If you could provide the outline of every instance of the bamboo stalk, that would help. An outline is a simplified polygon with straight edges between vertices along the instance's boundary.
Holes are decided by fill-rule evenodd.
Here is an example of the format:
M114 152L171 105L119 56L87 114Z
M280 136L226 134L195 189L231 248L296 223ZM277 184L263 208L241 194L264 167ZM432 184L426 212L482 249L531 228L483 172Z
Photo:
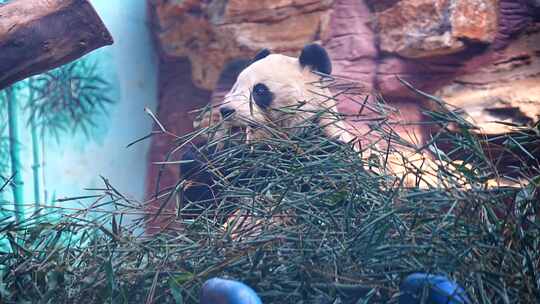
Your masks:
M46 150L45 137L42 132L41 137L41 142L42 162L41 162L43 187L43 192L44 204L45 206L48 202L48 193L46 181L46 174L45 170L46 166Z
M12 186L15 215L17 221L21 221L24 217L24 211L22 206L24 202L23 182L21 172L22 171L20 155L20 139L18 122L19 114L17 102L13 87L8 87L6 90L6 94L8 113L8 117L10 150L11 170L14 177Z
M33 162L32 169L33 173L34 195L34 212L38 213L41 207L40 208L41 201L40 196L40 185L39 168L41 167L39 154L40 150L38 139L38 131L35 119L37 119L33 114L30 119L30 123L32 146ZM33 100L35 93L32 86L32 80L30 77L28 86L30 91L29 94L29 101Z

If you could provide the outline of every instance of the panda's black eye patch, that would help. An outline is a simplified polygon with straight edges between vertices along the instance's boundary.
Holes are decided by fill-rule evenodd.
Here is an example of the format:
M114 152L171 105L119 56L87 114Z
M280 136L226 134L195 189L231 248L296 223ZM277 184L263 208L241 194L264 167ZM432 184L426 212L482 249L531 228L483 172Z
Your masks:
M252 92L253 99L258 106L263 109L265 109L269 107L273 99L273 94L270 90L265 84L259 83L253 87Z

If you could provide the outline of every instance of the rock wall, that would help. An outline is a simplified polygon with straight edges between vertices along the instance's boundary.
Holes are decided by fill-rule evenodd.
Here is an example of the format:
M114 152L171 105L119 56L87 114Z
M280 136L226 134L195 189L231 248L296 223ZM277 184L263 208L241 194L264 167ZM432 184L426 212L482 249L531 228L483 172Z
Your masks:
M307 43L314 40L318 40L321 33L328 29L328 22L333 0L260 0L256 1L246 0L216 0L212 1L198 0L173 1L165 0L150 0L150 10L155 16L155 32L158 44L164 56L171 57L188 57L193 64L192 77L195 84L200 87L212 91L215 86L221 71L228 62L235 59L249 57L259 49L267 47L279 52L294 53Z
M495 134L509 131L502 125L496 125L491 122L497 120L521 124L537 121L540 116L540 2L536 0L252 0L148 0L155 40L161 57L160 107L158 115L172 131L177 131L181 134L191 129L192 123L185 114L187 110L204 106L211 98L218 99L231 85L241 61L249 58L264 47L283 53L297 55L306 43L314 41L321 43L329 50L334 66L334 75L358 82L366 88L366 92L379 91L391 102L401 109L404 122L422 120L421 109L428 104L402 85L396 76L403 78L419 89L442 96L449 103L463 108L485 133ZM150 160L161 160L166 148L159 140L155 140ZM357 112L359 104L343 101L338 108L347 113ZM148 186L152 189L155 170L149 170ZM171 171L166 184L173 184L176 172ZM412 128L415 133L422 134L423 130Z

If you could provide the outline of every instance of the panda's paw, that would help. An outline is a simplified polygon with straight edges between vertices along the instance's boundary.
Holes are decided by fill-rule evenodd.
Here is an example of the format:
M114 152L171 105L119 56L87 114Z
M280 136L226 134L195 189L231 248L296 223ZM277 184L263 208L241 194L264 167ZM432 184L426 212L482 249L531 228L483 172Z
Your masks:
M182 155L180 165L180 172L181 178L188 179L194 175L202 169L202 158L203 156L201 152L201 145L190 144L186 149Z
M186 203L199 203L206 206L210 204L214 197L214 184L212 172L208 168L208 161L212 154L206 148L206 143L202 143L200 144L191 144L187 146L181 158L180 167L180 179L185 184L181 191L182 191L182 196L186 201Z

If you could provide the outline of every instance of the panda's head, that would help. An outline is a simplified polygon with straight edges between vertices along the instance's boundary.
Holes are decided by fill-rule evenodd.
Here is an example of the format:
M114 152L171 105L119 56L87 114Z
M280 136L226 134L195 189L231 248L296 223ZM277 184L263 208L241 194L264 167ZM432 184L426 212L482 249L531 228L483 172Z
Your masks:
M255 138L263 135L257 131L262 126L271 126L293 128L325 110L336 112L335 101L331 98L330 92L321 82L322 74L331 74L331 62L325 49L318 44L309 44L303 49L299 58L290 57L280 54L272 54L266 49L258 53L249 65L239 74L235 83L218 107L221 117L228 126L245 128L249 138ZM336 132L329 131L329 136Z

